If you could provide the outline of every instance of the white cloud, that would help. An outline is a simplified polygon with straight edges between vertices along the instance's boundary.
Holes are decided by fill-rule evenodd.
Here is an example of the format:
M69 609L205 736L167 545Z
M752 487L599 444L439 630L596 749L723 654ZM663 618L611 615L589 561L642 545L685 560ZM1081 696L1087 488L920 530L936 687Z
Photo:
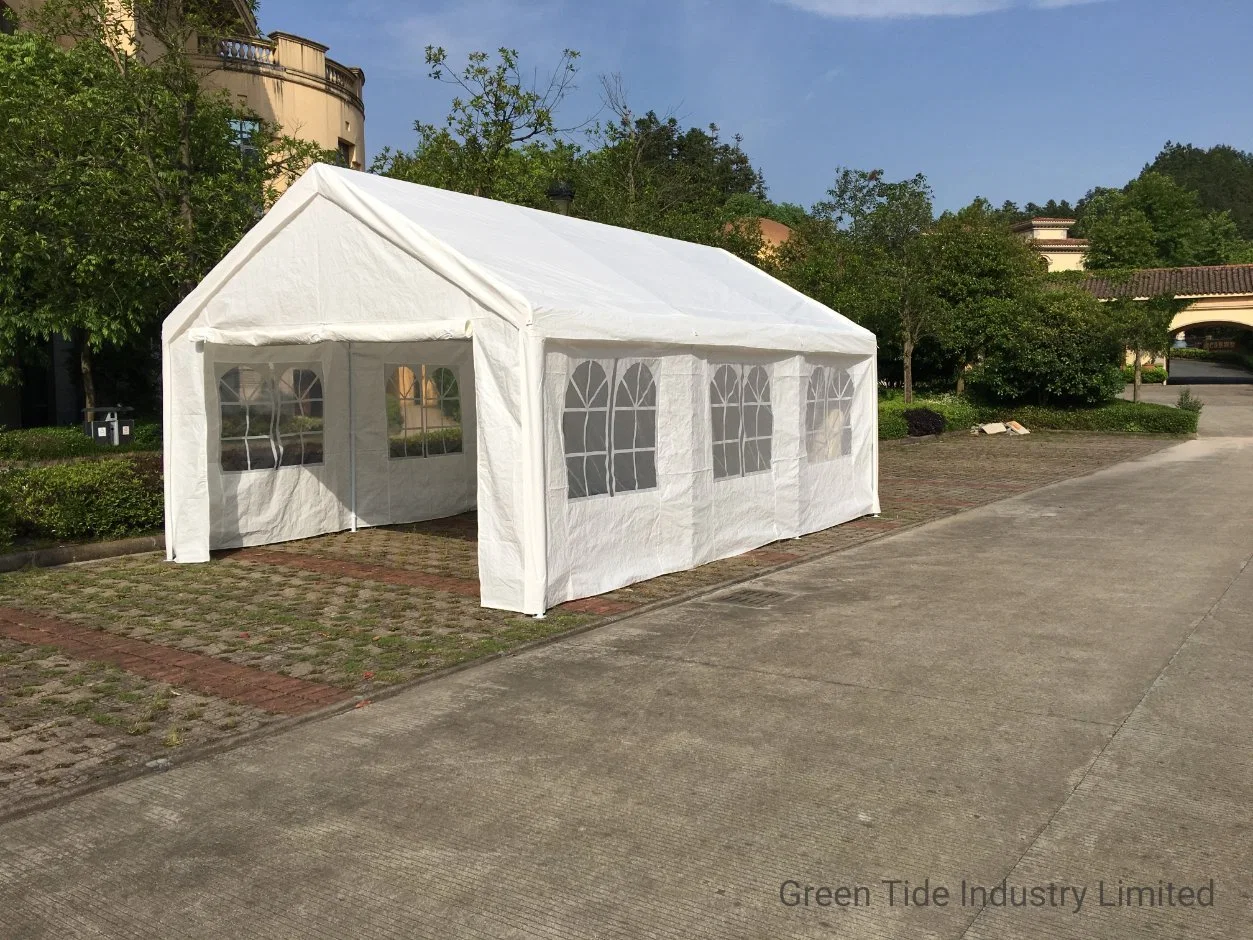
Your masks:
M1029 7L1052 9L1103 1L1101 0L1016 0L775 0L790 6L828 18L885 19L947 16L970 16L996 12L1016 7Z

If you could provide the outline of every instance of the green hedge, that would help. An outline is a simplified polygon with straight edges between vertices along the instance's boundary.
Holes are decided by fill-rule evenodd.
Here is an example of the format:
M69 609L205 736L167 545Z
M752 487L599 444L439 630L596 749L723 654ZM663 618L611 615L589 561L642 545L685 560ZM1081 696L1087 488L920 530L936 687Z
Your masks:
M84 541L130 537L159 529L163 523L163 483L160 460L156 455L135 455L115 458L0 470L0 504L8 508L8 542L18 535L37 540ZM5 539L5 521L0 517L0 541Z
M974 425L990 422L1016 420L1031 430L1062 430L1180 434L1196 433L1199 415L1166 405L1117 401L1096 407L1072 409L1034 406L981 406L954 396L945 396L934 399L916 399L910 407L925 408L936 411L946 418L946 431L966 430ZM900 398L879 402L879 437L883 440L899 439L908 436L908 427L903 415L906 408Z
M0 431L0 463L31 462L89 456L99 456L110 453L156 451L161 449L160 425L152 422L136 422L133 442L120 448L108 448L97 444L78 427L49 427Z
M1141 372L1141 378L1142 384L1164 384L1167 378L1167 372L1164 368L1158 367L1142 367ZM1123 372L1123 378L1126 383L1130 384L1134 382L1134 367L1130 365L1124 367Z

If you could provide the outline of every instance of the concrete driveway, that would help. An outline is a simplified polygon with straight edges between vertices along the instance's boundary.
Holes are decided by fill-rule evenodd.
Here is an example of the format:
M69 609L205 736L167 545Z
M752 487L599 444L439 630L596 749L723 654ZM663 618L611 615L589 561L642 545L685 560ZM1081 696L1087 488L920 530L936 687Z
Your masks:
M978 938L1231 938L1250 937L1253 860L1253 569L1253 439L1194 440L1156 455L912 530L749 584L780 595L762 610L708 598L618 623L553 646L470 670L386 701L194 764L114 787L0 827L0 937L402 938ZM1176 906L1100 906L1131 886L1158 887ZM908 880L931 905L904 904L899 883ZM1025 888L1028 908L997 903Z
M1141 386L1142 401L1173 405L1178 401L1180 393L1187 388L1204 403L1198 429L1201 437L1232 437L1253 436L1253 384L1201 384L1185 386L1174 385L1164 386L1155 384ZM1123 397L1129 400L1132 396L1132 388L1128 386ZM1207 362L1192 365L1212 365Z

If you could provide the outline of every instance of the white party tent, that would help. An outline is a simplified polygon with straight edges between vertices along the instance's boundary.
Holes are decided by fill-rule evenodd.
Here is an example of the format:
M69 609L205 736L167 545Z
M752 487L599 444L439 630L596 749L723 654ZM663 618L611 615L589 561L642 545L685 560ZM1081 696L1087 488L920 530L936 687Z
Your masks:
M170 560L203 563L214 549L261 545L363 527L441 518L476 508L482 604L537 615L552 606L878 512L875 336L725 251L319 164L301 178L168 318L163 326L167 549Z

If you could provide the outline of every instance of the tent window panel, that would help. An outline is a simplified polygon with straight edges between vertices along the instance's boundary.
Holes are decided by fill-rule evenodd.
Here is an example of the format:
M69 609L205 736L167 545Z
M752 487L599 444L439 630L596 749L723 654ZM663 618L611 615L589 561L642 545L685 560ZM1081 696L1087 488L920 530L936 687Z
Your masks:
M626 366L618 377L621 362L611 363L612 375L599 361L587 360L576 363L567 382L562 419L563 450L566 458L568 498L575 499L656 488L657 389L652 371L641 362Z
M576 366L567 385L562 423L564 452L567 458L568 498L574 499L609 494L608 473L609 379L604 367L596 361L584 361Z
M242 365L228 368L218 381L220 416L220 466L224 472L237 472L275 468L279 451L274 436L275 398L273 381L261 370Z
M321 378L317 370L310 368L293 368L283 371L278 380L278 417L277 428L281 466L323 464L324 398Z
M614 436L614 453L611 492L624 492L650 489L656 487L656 386L651 370L643 363L636 363L626 369L615 390L613 414Z
M443 456L463 452L463 436L459 382L455 370L446 366L423 364L386 365L385 372L385 391L390 457L397 458Z
M852 455L852 412L855 394L855 383L847 369L818 366L811 373L806 392L806 450L810 462L822 462Z
M742 465L744 475L767 471L771 468L773 421L769 375L765 367L755 366L747 369L743 383L744 436Z
M769 470L771 466L773 423L769 373L765 367L727 364L716 367L710 389L714 479L726 479Z

